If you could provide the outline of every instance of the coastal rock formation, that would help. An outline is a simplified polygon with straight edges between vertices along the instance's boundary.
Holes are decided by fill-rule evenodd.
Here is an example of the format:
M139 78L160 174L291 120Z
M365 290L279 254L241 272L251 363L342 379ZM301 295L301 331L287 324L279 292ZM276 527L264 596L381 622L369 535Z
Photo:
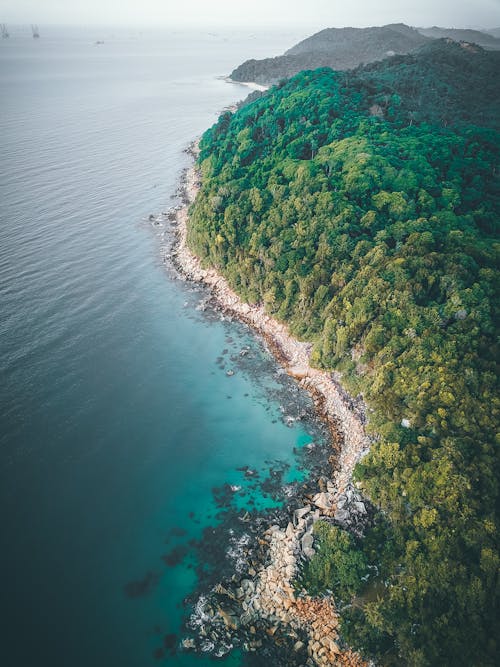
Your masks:
M251 651L261 649L262 641L256 637L256 626L270 638L293 640L293 649L301 658L299 664L327 666L336 665L359 667L366 665L359 655L346 648L341 647L338 630L339 620L333 601L329 598L315 598L305 595L297 595L292 583L293 579L298 572L301 560L309 557L313 549L312 525L321 517L319 510L313 511L309 510L295 524L289 523L285 531L277 525L270 526L261 537L267 548L268 562L252 577L245 577L232 586L217 585L213 588L211 596L200 598L191 621L191 628L196 631L197 639L189 638L183 641L183 648L200 648L207 651L207 637L215 654L222 655L229 651L235 641L235 632L242 638L243 647Z

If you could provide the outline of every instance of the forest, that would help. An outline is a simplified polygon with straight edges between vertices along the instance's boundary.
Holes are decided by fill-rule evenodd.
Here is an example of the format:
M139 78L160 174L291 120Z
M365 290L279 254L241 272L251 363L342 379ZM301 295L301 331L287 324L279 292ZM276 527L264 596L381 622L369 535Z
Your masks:
M202 188L190 212L189 245L205 264L217 267L244 300L262 304L298 338L313 343L312 362L318 367L338 370L349 392L362 395L370 410L369 430L376 438L369 454L356 466L355 479L377 510L376 520L361 539L343 535L337 526L318 526L317 539L323 546L303 576L313 594L340 591L344 640L381 665L492 666L499 663L498 442L497 342L499 181L500 53L439 39L414 54L396 57L344 73L325 68L302 72L231 114L225 112L201 140Z

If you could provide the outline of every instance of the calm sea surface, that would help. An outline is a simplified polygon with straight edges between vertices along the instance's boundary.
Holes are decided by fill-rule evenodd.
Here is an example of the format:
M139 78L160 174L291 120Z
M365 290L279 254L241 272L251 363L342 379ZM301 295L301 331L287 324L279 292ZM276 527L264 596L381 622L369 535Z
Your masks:
M248 89L218 80L246 58L277 54L293 44L300 35L150 33L42 28L40 40L33 40L26 29L11 28L11 39L0 41L0 392L2 421L0 434L1 600L2 611L0 661L4 667L148 667L165 634L179 632L183 600L197 583L189 556L174 566L166 565L161 556L216 522L212 488L226 484L245 484L236 468L248 465L262 472L273 458L292 464L287 478L300 476L292 449L312 439L302 425L286 426L280 419L285 390L268 355L245 328L195 310L204 295L170 276L161 263L157 233L145 219L171 205L180 172L189 162L182 149L216 120L219 110L245 96ZM209 658L180 655L165 661L176 665L209 664ZM242 495L242 501L264 505L273 501L254 490L254 497ZM251 349L243 364L235 360L244 345Z

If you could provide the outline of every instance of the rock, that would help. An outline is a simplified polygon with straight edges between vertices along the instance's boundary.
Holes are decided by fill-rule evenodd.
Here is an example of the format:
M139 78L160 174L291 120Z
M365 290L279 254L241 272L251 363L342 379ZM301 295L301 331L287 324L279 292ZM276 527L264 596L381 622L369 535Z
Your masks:
M354 503L354 507L356 508L357 512L361 514L365 514L367 513L366 508L363 502L357 501L355 502Z
M285 533L287 538L292 538L294 535L294 529L293 524L289 522L287 526L286 533Z
M336 492L336 488L334 483L330 480L328 480L326 484L326 488L328 493L332 495L334 495Z
M319 520L320 520L321 516L320 510L318 509L316 509L312 514L312 520L313 524Z
M333 504L333 498L328 493L322 492L315 495L312 499L314 503L319 509L324 510L328 510L332 508Z
M238 628L239 622L237 617L231 614L220 607L219 606L218 612L223 620L225 625L233 630L235 630Z
M307 505L307 506L297 509L294 511L293 518L295 524L302 519L309 513L311 509L311 505Z
M236 599L234 593L223 586L221 585L223 584L218 583L213 589L215 593L226 596L233 600L235 600Z
M303 553L304 555L307 559L311 559L315 554L315 550L312 548L307 547L303 549Z
M255 585L252 581L248 579L244 579L241 583L241 586L244 591L252 592L253 593L255 589Z
M339 654L341 653L341 651L338 645L333 641L330 642L330 647L329 647L332 653Z
M350 515L348 510L342 509L337 509L337 510L334 515L334 519L339 522L346 522L349 518Z
M304 647L305 646L303 642L301 641L297 641L294 645L294 651L298 652L302 650Z
M326 477L322 476L318 479L318 485L321 492L326 492L327 488L328 481L329 481Z
M311 548L313 544L314 540L313 536L310 532L306 532L303 536L301 540L301 545L302 551L304 551Z
M196 647L195 640L191 638L186 638L182 640L181 644L184 649L193 649Z

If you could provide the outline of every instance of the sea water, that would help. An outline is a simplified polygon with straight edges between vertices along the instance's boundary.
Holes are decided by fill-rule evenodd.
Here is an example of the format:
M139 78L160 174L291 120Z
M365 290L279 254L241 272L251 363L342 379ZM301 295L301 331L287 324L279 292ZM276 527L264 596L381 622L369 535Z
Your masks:
M215 121L220 110L246 96L248 90L219 79L246 58L277 54L293 44L300 35L242 33L42 28L40 40L33 40L27 27L11 27L11 38L0 43L0 295L1 449L0 474L2 606L0 661L4 667L146 667L160 657L165 635L179 635L187 607L182 603L198 584L189 544L218 521L213 489L235 487L241 507L272 505L275 500L250 487L241 468L247 466L265 476L276 459L285 470L285 482L300 476L294 451L313 437L300 422L286 425L281 417L291 409L286 396L293 392L260 342L244 327L197 308L207 295L178 280L162 264L157 232L147 218L168 208L188 159L182 149ZM164 659L174 665L208 664L210 658L182 654Z

